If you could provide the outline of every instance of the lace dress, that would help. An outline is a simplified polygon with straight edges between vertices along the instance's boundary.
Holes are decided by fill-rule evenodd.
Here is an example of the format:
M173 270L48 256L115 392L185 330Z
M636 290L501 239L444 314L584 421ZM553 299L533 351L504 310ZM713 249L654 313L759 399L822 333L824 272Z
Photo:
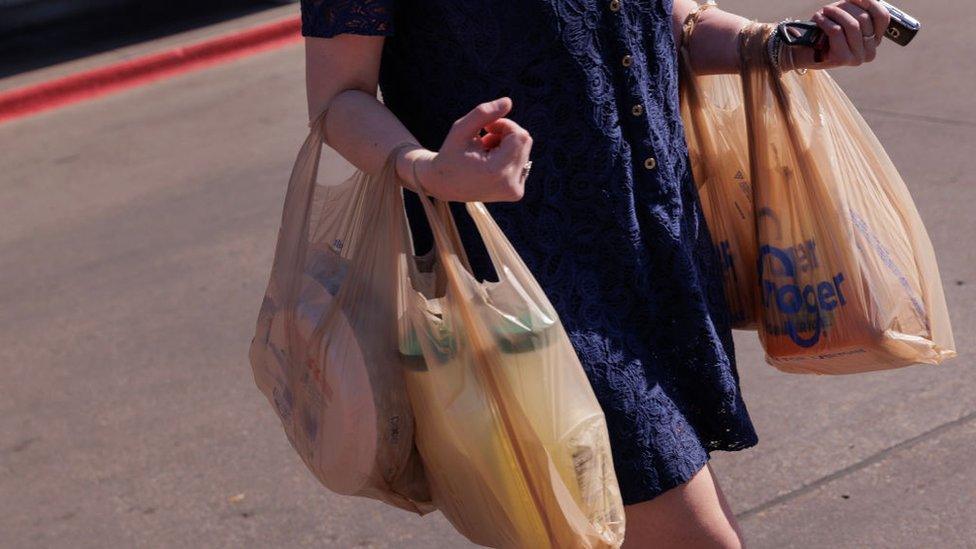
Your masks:
M481 102L508 95L514 102L510 117L533 135L532 168L521 202L490 204L488 208L549 296L568 332L607 418L620 488L627 505L647 500L686 481L705 465L712 450L740 450L756 444L757 438L740 394L727 308L724 302L718 259L709 239L691 172L678 102L677 61L671 23L671 0L302 0L303 35L329 38L342 33L386 36L379 79L384 102L426 147L437 150L454 121ZM493 277L484 249L463 209L454 209L476 276ZM407 200L419 252L432 245L415 196Z

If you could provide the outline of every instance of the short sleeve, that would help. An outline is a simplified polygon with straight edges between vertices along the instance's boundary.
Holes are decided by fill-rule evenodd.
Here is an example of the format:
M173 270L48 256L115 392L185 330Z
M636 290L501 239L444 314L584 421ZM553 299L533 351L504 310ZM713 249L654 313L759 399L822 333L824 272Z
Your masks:
M330 38L340 34L374 35L383 36L393 35L393 0L301 0L302 28L302 36Z

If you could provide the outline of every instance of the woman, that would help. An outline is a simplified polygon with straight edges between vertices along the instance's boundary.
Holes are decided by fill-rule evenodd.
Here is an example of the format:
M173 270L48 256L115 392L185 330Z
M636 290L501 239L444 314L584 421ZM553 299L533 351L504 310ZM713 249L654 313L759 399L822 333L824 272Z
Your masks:
M692 180L678 102L677 51L684 19L697 5L690 0L302 0L303 30L306 40L309 111L313 116L327 109L326 138L329 144L361 170L376 173L397 144L413 142L395 161L399 177L441 201L484 201L556 307L606 415L620 487L627 507L627 547L737 547L743 544L736 522L707 463L712 450L739 450L755 445L758 440L741 397L720 273ZM823 7L812 18L830 37L829 56L817 64L808 48L782 55L784 68L826 68L872 61L890 16L876 0L842 0ZM690 45L692 70L700 74L738 72L737 34L749 20L712 8L703 12ZM455 207L460 230L477 277L494 276L469 218ZM419 253L432 245L414 195L407 198ZM385 103L375 100L378 83Z

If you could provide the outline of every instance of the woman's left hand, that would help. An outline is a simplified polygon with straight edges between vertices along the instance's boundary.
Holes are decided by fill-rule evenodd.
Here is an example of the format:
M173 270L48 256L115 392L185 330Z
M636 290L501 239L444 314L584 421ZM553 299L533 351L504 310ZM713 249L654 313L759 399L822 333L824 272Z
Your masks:
M822 62L814 62L814 51L807 47L795 47L793 52L796 68L824 69L842 66L856 66L875 60L877 47L882 43L884 34L890 22L890 13L876 0L840 0L827 5L817 11L811 19L825 32L829 40L829 49Z

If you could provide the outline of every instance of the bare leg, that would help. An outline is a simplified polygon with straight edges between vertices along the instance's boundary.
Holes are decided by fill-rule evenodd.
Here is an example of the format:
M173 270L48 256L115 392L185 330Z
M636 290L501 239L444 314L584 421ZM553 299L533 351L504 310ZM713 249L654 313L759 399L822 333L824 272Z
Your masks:
M744 543L737 523L710 468L706 466L687 482L651 500L626 507L626 539L623 549L675 548L688 549L737 549L743 547Z

